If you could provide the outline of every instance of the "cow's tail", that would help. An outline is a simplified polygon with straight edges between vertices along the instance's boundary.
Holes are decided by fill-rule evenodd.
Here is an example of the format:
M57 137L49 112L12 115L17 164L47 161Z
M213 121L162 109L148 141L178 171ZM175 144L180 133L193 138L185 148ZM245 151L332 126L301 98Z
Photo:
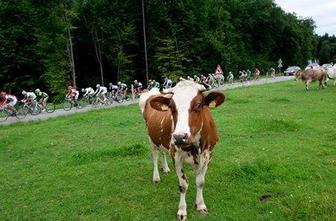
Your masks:
M142 114L143 113L145 108L146 102L150 96L160 94L160 92L158 88L152 88L150 91L142 93L140 96L139 102L139 106L141 110Z

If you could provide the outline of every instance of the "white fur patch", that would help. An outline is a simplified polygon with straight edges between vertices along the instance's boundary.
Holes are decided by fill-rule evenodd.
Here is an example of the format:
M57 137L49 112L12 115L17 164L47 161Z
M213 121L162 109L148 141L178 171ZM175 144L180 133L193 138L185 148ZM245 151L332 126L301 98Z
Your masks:
M188 80L184 80L186 81L181 81L173 88L173 92L174 94L172 98L174 101L176 106L177 112L177 121L174 133L172 134L188 134L189 137L190 135L189 118L189 111L191 102L193 98L197 95L199 91L205 90L204 86Z
M150 91L143 93L140 95L139 103L139 107L140 107L142 114L144 111L147 99L151 96L154 95L160 94L160 92L158 88L152 88Z

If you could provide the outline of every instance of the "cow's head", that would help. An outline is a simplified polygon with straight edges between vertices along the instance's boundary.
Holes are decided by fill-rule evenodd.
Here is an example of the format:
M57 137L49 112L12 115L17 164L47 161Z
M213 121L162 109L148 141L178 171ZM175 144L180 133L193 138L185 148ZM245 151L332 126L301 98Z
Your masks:
M208 107L216 107L222 104L226 98L221 92L212 92L206 95L204 94L205 88L201 85L194 82L185 80L180 82L168 92L172 93L172 97L166 97L160 96L153 98L150 102L151 107L159 111L171 111L174 124L171 143L180 146L186 146L193 145L199 142L200 138L200 134L204 121L205 114L209 114Z
M294 80L298 80L301 79L302 75L302 71L301 70L297 70L294 74L295 78Z

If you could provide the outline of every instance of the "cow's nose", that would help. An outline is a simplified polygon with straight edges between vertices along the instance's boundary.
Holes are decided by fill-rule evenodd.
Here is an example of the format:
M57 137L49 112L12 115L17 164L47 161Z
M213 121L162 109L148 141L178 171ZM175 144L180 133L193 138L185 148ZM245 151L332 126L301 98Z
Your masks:
M186 133L181 133L179 134L174 134L173 136L175 141L173 142L177 145L181 145L189 143L188 142L188 134Z

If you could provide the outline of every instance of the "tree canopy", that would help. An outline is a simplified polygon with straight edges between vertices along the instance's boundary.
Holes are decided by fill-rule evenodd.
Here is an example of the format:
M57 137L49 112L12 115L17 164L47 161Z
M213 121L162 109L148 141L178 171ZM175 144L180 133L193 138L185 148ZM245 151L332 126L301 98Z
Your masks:
M124 81L128 83L134 79L145 81L145 67L141 1L129 0L118 1L100 0L56 0L52 1L32 0L1 0L0 5L0 74L1 90L17 92L23 89L30 90L38 87L55 95L62 95L69 84L75 84L79 87L93 86L97 83L105 84L109 82ZM317 36L314 32L314 22L310 19L303 19L293 14L285 12L271 0L146 0L145 11L149 68L149 77L161 81L165 75L175 79L182 76L213 72L219 63L227 74L231 70L234 74L240 69L250 69L254 67L265 68L275 67L280 57L285 65L305 65L307 61L316 58L324 63L336 60L336 36Z

